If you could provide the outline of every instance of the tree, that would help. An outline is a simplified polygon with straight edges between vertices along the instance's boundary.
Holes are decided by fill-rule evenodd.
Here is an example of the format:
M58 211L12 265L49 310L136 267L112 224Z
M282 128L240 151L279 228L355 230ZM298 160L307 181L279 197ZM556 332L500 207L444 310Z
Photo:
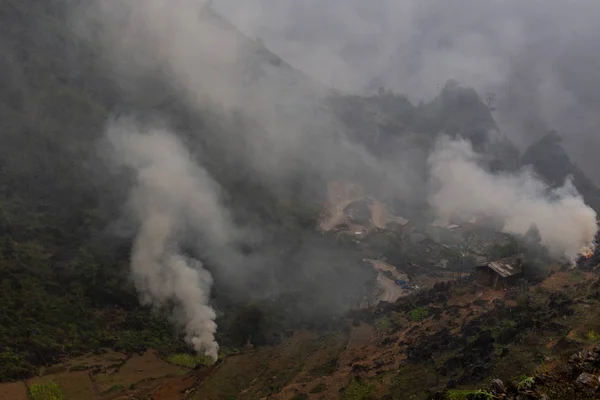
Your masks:
M541 243L541 236L536 224L534 223L533 222L528 230L525 234L525 240L527 244L531 244L538 245Z

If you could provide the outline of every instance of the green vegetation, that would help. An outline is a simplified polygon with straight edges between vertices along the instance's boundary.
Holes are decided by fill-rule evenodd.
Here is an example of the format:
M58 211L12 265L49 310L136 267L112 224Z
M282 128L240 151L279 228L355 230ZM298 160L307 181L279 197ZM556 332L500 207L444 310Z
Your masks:
M393 325L392 321L388 318L387 317L383 317L378 319L375 321L375 326L378 330L383 331L390 329Z
M532 388L535 382L534 378L532 377L523 377L519 382L516 387L520 390L528 389Z
M586 338L587 336L587 340L588 340L595 343L600 341L600 334L598 334L595 330L591 329L587 332Z
M195 368L198 364L195 357L192 355L186 353L184 354L176 354L170 355L167 359L167 361L180 366L186 367L191 369Z
M517 242L514 239L509 242L505 244L497 244L493 246L490 250L489 258L493 260L505 258L514 256L519 250Z
M95 147L115 94L108 80L100 74L97 57L72 34L63 18L66 2L52 2L51 7L43 2L25 0L0 2L0 23L4 30L1 86L5 88L0 95L0 165L0 344L0 381L22 379L35 374L37 366L55 363L63 356L76 355L101 347L109 347L131 351L157 346L166 351L175 351L186 347L177 331L167 319L165 312L154 313L150 308L140 307L128 270L128 246L106 235L106 226L117 218L113 206L123 200L123 194L110 185L109 175L101 172ZM69 66L68 53L80 61L77 67ZM107 193L106 203L98 197L101 192Z
M359 250L351 239L348 247L335 241L335 234L321 235L314 230L325 183L318 173L295 176L274 188L268 179L254 178L252 169L240 167L251 142L229 147L222 144L227 132L264 133L258 123L243 116L191 109L176 96L180 88L173 88L160 76L148 76L122 91L106 72L104 55L96 53L96 48L72 33L66 17L68 2L31 0L0 0L0 24L3 28L0 87L0 282L0 381L25 379L35 374L38 367L104 347L135 353L151 347L169 355L166 360L189 369L208 361L185 353L190 350L177 326L172 325L170 300L159 310L141 305L129 274L130 239L113 233L132 233L120 213L127 199L131 176L104 168L98 149L106 122L113 110L150 111L168 120L218 183L233 219L249 227L260 226L260 243L244 243L242 251L262 256L276 248L281 261L251 275L253 292L244 297L221 275L223 270L205 263L216 279L211 301L219 306L218 339L224 355L249 343L255 346L255 358L232 357L219 368L224 377L209 376L200 392L225 394L218 398L233 398L253 382L255 371L260 371L260 382L251 392L257 399L282 389L305 367L313 377L335 373L345 341L342 335L286 348L285 357L273 362L274 353L259 346L286 342L288 330L327 331L346 323L331 316L347 308L376 273L355 262L367 253L385 253L392 264L426 263L424 256L411 246L401 247L402 235L380 233L364 240ZM490 111L473 90L449 83L434 101L414 107L405 97L383 90L371 97L334 95L329 105L348 129L350 137L377 151L376 143L409 132L419 132L404 142L418 150L431 148L437 132L460 133L473 140L476 148L483 148L486 130L495 127ZM517 312L498 319L519 318L522 322L493 333L511 338L511 329L521 332L532 328L523 321L542 326L554 317L542 314L554 306L536 305L528 294L522 295ZM424 367L411 365L395 377L395 393L402 395L419 390L438 377ZM542 176L555 176L574 166L561 159L564 168L545 164L543 157L547 150L558 151L556 142L545 138L526 154L527 162L541 167ZM395 317L383 316L374 323L381 332L405 323L404 316L417 323L428 317L430 309L410 304ZM54 383L32 385L29 392L34 400L62 400L59 387ZM547 256L535 244L539 236L533 226L524 239L533 243L531 272L542 270ZM345 399L363 399L370 394L374 387L353 379L345 389ZM309 350L325 347L331 349L322 365L302 365ZM507 142L502 162L508 169L521 161ZM514 254L517 241L493 249L497 256ZM263 299L263 293L279 292L281 288L292 288L276 298ZM70 371L86 371L87 365L76 365ZM276 282L275 287L260 287L260 282ZM588 340L596 342L598 335L590 330ZM132 87L151 87L139 94Z
M373 390L373 386L366 383L360 380L356 379L352 379L346 387L344 391L344 400L366 400Z
M445 396L447 400L493 400L494 396L491 392L479 389L477 390L463 390L453 389L447 391Z
M96 53L95 47L71 31L72 24L67 21L69 1L8 0L0 2L0 25L3 29L0 92L0 373L0 381L24 379L35 374L38 367L103 347L126 351L139 351L152 347L166 354L182 353L190 349L172 320L169 301L159 311L140 305L129 271L130 239L116 234L131 180L127 173L114 174L105 165L98 149L110 111L124 108L129 111L151 110L169 120L181 135L190 138L202 131L202 140L189 140L191 153L203 155L203 164L218 181L233 213L248 223L261 224L269 247L282 249L281 259L291 260L288 270L265 271L271 280L290 280L297 291L272 301L250 306L248 299L230 296L232 289L224 284L228 281L215 275L215 301L224 312L219 318L218 341L230 348L241 348L248 339L257 346L275 342L286 329L305 327L309 319L312 327L328 327L338 304L329 308L314 304L328 304L305 287L325 291L327 283L348 276L348 283L330 294L354 294L371 276L356 261L354 270L349 269L350 252L339 249L340 257L332 253L322 276L303 274L299 266L308 265L301 257L307 240L320 242L324 247L335 246L334 239L326 240L314 231L321 195L313 190L323 184L318 178L294 179L288 186L276 189L307 195L276 196L269 184L253 179L251 170L237 168L237 161L244 156L218 147L226 130L260 129L255 122L246 121L239 115L228 117L190 109L175 97L176 90L160 78L152 79L153 94L122 91L106 72L105 55Z
M201 355L194 355L187 353L179 353L177 354L173 354L167 357L166 361L184 367L191 369L195 368L199 365L208 365L212 364L212 360L208 357Z
M64 398L60 389L57 383L50 381L44 382L38 384L34 384L29 387L29 392L32 400L63 400Z
M415 322L419 322L428 317L429 316L429 312L427 308L423 307L419 307L414 309L409 312L409 319Z

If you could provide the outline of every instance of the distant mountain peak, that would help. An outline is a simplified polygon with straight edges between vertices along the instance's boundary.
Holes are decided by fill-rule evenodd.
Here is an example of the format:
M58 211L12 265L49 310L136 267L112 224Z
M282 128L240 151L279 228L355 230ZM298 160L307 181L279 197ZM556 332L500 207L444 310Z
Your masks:
M552 130L537 141L532 144L525 152L521 160L522 165L531 165L536 173L550 185L554 187L563 185L570 176L573 183L578 192L581 193L588 204L597 210L600 210L600 190L570 158L567 152L561 144L563 138L556 130Z

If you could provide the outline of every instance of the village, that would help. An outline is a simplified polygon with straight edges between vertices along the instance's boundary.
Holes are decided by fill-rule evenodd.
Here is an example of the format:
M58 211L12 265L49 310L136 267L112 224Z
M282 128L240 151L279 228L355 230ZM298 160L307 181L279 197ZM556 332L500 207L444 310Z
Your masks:
M548 257L537 238L523 237L520 242L509 234L501 232L501 224L486 216L475 217L465 222L436 219L427 222L413 221L395 213L383 202L366 195L360 186L351 182L335 181L328 184L326 201L320 220L318 229L324 233L334 234L336 239L367 248L382 235L392 238L394 247L402 253L401 262L391 262L387 254L381 253L372 258L365 257L362 261L377 272L375 290L363 300L359 308L371 307L382 301L392 303L401 298L442 281L461 279L471 279L483 287L506 291L528 276L536 275L536 257ZM600 260L598 246L580 257L575 264L588 271L594 268ZM573 261L565 260L552 261L551 271L570 269L574 266Z

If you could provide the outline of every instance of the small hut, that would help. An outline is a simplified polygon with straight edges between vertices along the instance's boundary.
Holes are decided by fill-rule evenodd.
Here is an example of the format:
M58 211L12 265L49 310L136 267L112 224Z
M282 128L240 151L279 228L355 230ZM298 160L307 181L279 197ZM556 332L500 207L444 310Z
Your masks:
M509 285L513 285L518 280L523 277L523 265L521 257L511 257L503 259L486 263L486 264L475 267L475 276L478 283L495 288L496 289L505 287Z

